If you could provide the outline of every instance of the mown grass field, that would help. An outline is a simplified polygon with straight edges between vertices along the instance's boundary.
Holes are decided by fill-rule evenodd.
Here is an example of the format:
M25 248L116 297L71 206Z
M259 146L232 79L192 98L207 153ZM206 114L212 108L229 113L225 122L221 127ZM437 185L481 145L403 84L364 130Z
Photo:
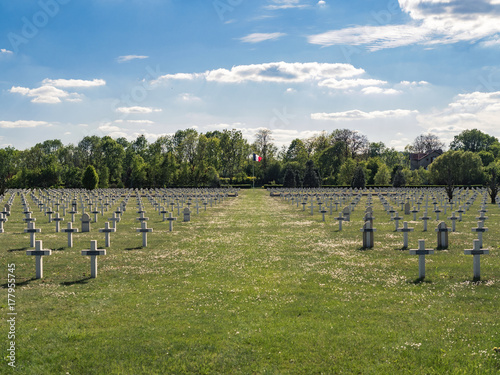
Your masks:
M44 280L35 280L35 258L26 255L30 237L23 232L20 198L16 197L11 215L0 238L2 288L1 309L1 348L6 354L8 346L7 264L16 264L16 368L12 371L4 357L0 373L37 374L288 374L500 374L500 354L492 349L500 346L500 209L489 204L483 246L490 249L490 254L481 257L482 281L472 282L472 256L463 255L463 250L472 248L479 198L450 237L450 247L427 257L427 276L424 282L418 282L418 257L401 250L404 235L394 232L394 223L389 220L378 199L374 199L375 248L368 250L361 249L361 230L366 197L362 199L341 232L332 215L322 222L320 213L313 215L262 190L249 190L193 217L190 223L175 222L173 233L144 198L149 226L155 230L148 237L148 247L143 249L138 227L135 198L131 198L117 233L111 234L111 247L98 260L98 279L89 279L90 259L79 254L96 238L100 249L104 247L104 234L98 232L111 213L92 225L92 232L75 234L73 248L67 248L67 234L55 232L55 227L38 210L34 210L44 247L55 251L44 259ZM435 220L429 221L429 232L422 232L422 222L410 222L415 231L409 234L410 248L416 248L418 239L426 239L426 248L436 248Z

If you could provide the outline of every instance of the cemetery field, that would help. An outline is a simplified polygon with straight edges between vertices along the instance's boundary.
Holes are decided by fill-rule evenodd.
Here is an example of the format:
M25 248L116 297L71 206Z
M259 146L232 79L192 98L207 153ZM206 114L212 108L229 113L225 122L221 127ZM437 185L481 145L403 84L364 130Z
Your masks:
M362 198L340 232L335 210L323 223L322 215L270 195L266 190L241 190L239 195L192 216L191 222L183 223L180 214L172 232L148 201L144 200L148 226L154 230L148 234L148 246L143 248L136 210L135 199L131 199L106 254L98 257L98 277L90 278L90 260L80 252L90 248L90 240L98 240L98 248L104 248L104 234L98 232L111 213L91 224L92 232L74 234L74 248L67 248L67 233L55 233L54 224L35 208L36 227L43 230L35 236L52 255L44 257L44 278L35 280L35 257L25 255L30 245L19 195L14 198L11 215L0 235L1 278L1 347L4 354L0 373L37 374L288 374L500 374L500 332L500 207L489 204L483 241L490 254L481 256L481 281L473 282L473 255L464 255L464 249L472 249L479 198L456 226L456 232L449 233L450 246L426 257L426 279L418 280L418 257L403 249L403 234L394 231L395 225L375 195L374 202L375 247L363 250L361 234L366 196ZM437 249L435 214L430 212L427 232L422 232L422 222L406 214L405 219L415 231L409 233L409 247L416 250L419 239L425 239L426 248ZM8 367L9 333L8 264L15 265L15 369ZM81 228L78 219L73 226ZM68 216L60 227L65 228Z

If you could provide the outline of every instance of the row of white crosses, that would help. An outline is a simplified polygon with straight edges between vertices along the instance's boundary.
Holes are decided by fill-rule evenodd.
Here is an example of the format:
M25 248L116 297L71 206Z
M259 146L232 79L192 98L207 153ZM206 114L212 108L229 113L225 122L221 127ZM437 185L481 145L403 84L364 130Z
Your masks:
M36 279L43 279L43 257L52 255L52 250L47 249L43 249L43 242L39 239L35 244L35 250L27 250L26 254L31 256L35 256L36 270ZM97 278L97 256L106 255L106 249L97 249L97 241L93 240L91 242L90 249L80 251L82 256L90 256L91 260L91 278Z
M481 279L480 270L480 256L483 255L489 254L489 249L482 249L478 239L474 239L473 242L473 249L468 249L464 250L464 255L473 255L473 277L476 282ZM435 254L433 249L425 249L425 240L421 239L418 241L419 245L419 249L412 249L409 251L410 255L419 255L419 279L425 279L425 255Z

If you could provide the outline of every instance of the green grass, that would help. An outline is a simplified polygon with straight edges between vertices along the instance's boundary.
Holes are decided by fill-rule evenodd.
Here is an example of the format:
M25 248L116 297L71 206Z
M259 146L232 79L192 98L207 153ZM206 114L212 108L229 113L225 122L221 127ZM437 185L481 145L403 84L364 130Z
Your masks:
M6 233L0 234L3 294L0 302L2 323L2 351L7 353L7 264L15 262L17 323L16 328L16 369L12 370L2 362L0 373L39 374L178 374L186 373L299 374L496 374L500 372L500 355L492 350L500 345L499 293L500 279L500 208L490 205L483 244L492 252L481 259L482 282L472 282L472 256L463 256L463 249L472 248L479 198L450 237L450 247L427 257L427 276L423 283L418 281L418 257L401 250L404 235L395 232L377 197L374 206L375 248L368 250L361 249L361 231L365 196L341 231L331 215L322 223L320 214L313 215L261 190L245 190L236 198L231 198L184 223L179 216L172 233L143 197L152 232L148 237L148 247L143 249L138 227L135 198L131 198L124 218L111 238L111 247L98 260L98 279L89 279L90 259L79 254L96 238L100 249L104 246L104 235L96 231L104 226L104 218L92 226L93 232L74 234L74 249L66 248L66 233L55 233L55 227L38 210L34 212L45 248L57 249L44 259L44 280L35 280L35 259L25 254L30 239L23 231L20 197L16 197L11 217L5 225ZM409 222L416 230L409 235L410 248L416 248L418 239L426 239L426 248L436 248L435 220L429 222L429 232L422 232L422 222Z

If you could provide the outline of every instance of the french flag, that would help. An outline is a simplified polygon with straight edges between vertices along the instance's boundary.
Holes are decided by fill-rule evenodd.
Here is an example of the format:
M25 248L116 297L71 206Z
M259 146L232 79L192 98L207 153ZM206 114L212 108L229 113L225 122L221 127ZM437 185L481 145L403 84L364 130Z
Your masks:
M253 159L251 160L259 162L262 160L262 157L254 153L253 155Z

